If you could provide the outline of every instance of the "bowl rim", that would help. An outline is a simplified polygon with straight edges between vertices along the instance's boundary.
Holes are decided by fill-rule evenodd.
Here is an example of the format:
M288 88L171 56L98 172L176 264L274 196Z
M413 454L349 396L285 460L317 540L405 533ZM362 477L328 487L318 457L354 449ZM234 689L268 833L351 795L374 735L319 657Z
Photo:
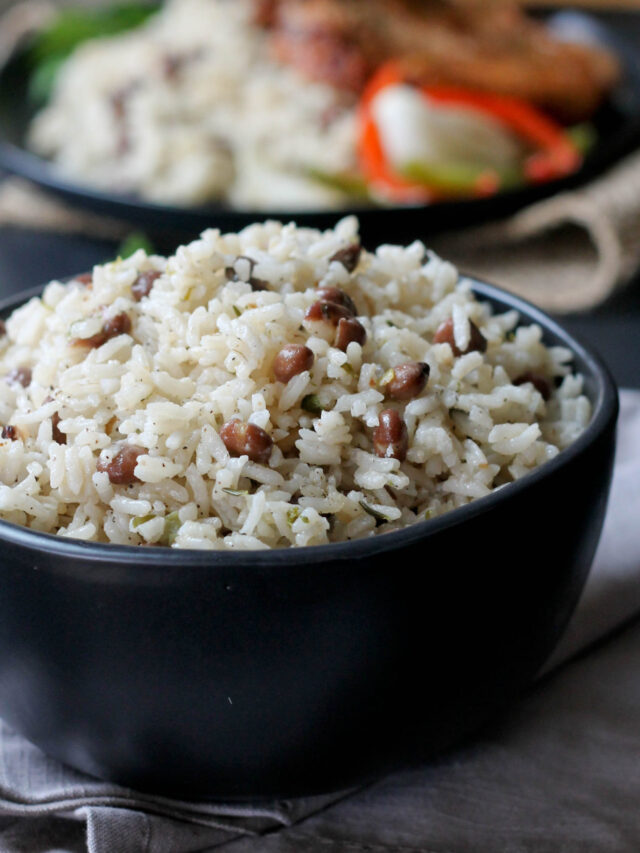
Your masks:
M554 319L528 301L495 285L460 272L460 282L468 282L477 296L506 310L515 309L526 323L540 324L544 337L550 335L558 340L552 345L562 345L571 350L574 359L584 362L583 375L595 379L592 419L578 438L555 456L516 481L435 518L416 522L401 529L370 537L313 546L247 550L194 550L182 548L149 549L136 545L125 545L79 540L39 531L0 519L0 541L35 551L44 551L62 558L75 558L96 564L121 565L135 562L141 570L192 567L218 569L249 568L314 566L321 562L351 561L410 546L427 537L488 512L496 505L518 494L570 464L615 423L619 409L618 390L609 369L596 351L571 335ZM40 296L46 284L0 299L0 317L4 317L34 297Z

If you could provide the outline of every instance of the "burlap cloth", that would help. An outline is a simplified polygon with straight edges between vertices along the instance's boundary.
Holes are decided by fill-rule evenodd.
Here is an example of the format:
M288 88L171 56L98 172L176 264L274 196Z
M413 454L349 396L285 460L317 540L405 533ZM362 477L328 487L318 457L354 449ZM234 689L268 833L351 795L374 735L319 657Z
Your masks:
M490 280L529 299L546 309L557 312L584 310L601 303L617 288L627 283L640 266L640 153L634 153L601 177L579 189L561 194L536 204L506 220L459 232L439 235L430 240L432 248L468 272ZM8 178L0 187L0 226L13 226L87 235L96 238L121 239L132 228L127 224L91 215L62 203L16 178Z
M457 233L446 234L431 241L433 248L465 270L493 281L552 311L563 312L588 309L604 301L615 289L628 283L640 266L640 153L635 152L599 178L576 190L563 193L533 205L504 221Z

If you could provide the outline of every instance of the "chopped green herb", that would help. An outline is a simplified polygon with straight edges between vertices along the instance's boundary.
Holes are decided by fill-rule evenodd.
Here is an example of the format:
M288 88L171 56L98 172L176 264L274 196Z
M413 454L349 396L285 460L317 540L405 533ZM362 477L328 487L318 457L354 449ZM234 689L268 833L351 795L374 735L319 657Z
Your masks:
M594 146L598 140L598 134L596 129L592 123L584 122L568 128L567 133L576 147L582 155L588 154Z
M125 259L129 257L141 248L148 254L153 254L154 250L153 245L147 236L141 232L131 232L121 243L118 249L117 254L120 258Z
M296 506L290 508L287 512L287 522L291 527L299 517L301 513L300 508Z
M241 309L240 309L235 305L232 306L232 307L237 317L240 317L242 313Z
M362 508L366 513L370 515L379 522L388 522L391 520L368 504L364 501L360 499L359 503Z
M53 56L44 60L37 64L29 79L28 86L28 96L30 101L37 105L45 104L50 99L56 79L61 67L66 60L67 56Z
M385 386L392 382L395 377L395 373L393 369L388 369L383 375L380 379L378 384L381 386Z
M77 46L90 39L117 34L138 27L148 19L159 7L158 3L138 2L124 2L87 9L76 6L64 9L56 15L52 23L41 30L33 39L26 54L28 62L32 69L29 84L29 97L36 105L42 105L50 98L59 70L69 56Z
M165 518L164 530L160 542L163 545L171 546L175 540L182 523L180 521L178 512L173 512L168 514Z
M427 509L424 514L424 519L427 520L431 519L433 515L433 514L432 510L428 509Z
M309 394L304 397L301 402L301 408L313 414L321 414L324 408L317 394Z
M228 488L223 488L222 491L233 496L244 496L249 495L249 490L239 490Z
M355 371L353 367L350 363L346 362L346 363L342 365L342 369L347 373L350 375L355 375Z
M155 515L147 515L142 517L137 517L133 519L131 525L133 529L136 529L143 524L155 518Z

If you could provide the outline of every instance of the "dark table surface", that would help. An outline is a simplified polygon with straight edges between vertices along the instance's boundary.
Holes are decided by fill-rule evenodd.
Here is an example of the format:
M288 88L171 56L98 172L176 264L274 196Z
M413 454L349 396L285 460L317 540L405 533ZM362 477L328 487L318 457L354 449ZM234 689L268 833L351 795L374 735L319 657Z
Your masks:
M0 298L50 280L79 272L114 257L117 245L108 242L5 228L0 230ZM560 319L568 330L600 353L609 365L614 376L620 386L640 388L640 269L632 282L602 305L588 312L566 315ZM636 42L640 52L640 13L601 13L602 19L612 27L624 29L626 36ZM171 250L171 246L162 246L163 251Z

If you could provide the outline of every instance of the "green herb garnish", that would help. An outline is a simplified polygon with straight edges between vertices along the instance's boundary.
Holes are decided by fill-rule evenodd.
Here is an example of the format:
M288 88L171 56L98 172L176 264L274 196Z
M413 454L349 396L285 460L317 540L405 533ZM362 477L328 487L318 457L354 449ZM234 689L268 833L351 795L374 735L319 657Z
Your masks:
M388 369L382 376L379 380L377 384L381 387L385 386L389 384L393 381L395 377L395 373L393 369Z
M567 134L577 149L583 156L589 153L598 141L598 134L594 125L588 122L584 122L573 126L567 129Z
M142 232L131 232L121 243L117 251L117 255L124 260L142 248L148 255L154 253L154 246L146 235Z
M324 408L318 395L314 394L304 396L301 402L301 408L304 410L313 414L321 414Z
M377 521L382 523L391 521L390 519L375 509L364 501L360 499L359 503L363 510Z
M237 317L239 317L242 315L242 311L235 305L233 305L232 308Z
M167 546L171 546L175 540L182 523L180 521L178 512L176 511L168 514L165 518L164 529L163 534L160 540L160 544Z
M291 527L299 517L301 513L300 508L296 506L290 508L287 512L287 522Z
M245 496L249 495L249 490L239 490L228 488L223 488L221 490L230 495L239 497L240 496Z
M45 104L50 99L55 83L58 74L67 57L55 55L38 63L32 72L28 82L28 96L30 101L39 106Z
M158 3L135 1L88 9L76 6L61 10L56 16L54 20L34 37L27 51L26 58L32 69L28 90L30 99L37 105L42 105L49 100L60 68L77 46L91 39L118 34L136 28L145 22L159 7Z
M142 517L137 517L133 519L131 525L133 529L136 529L143 524L155 518L155 515L147 515Z

